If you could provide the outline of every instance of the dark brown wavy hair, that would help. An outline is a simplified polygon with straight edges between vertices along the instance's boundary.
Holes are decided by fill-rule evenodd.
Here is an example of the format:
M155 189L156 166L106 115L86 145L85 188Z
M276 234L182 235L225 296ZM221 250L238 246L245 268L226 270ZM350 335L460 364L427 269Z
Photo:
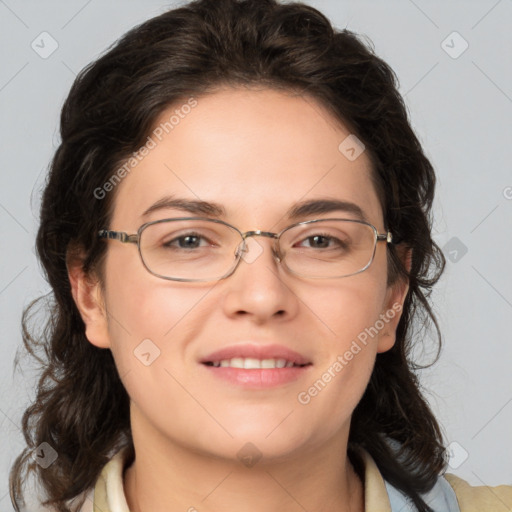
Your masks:
M24 349L42 365L36 398L23 415L22 426L27 445L11 467L10 496L16 511L24 501L24 482L32 473L45 495L43 505L65 512L81 507L80 494L93 487L104 465L120 447L129 446L133 457L128 396L122 384L110 351L93 346L86 338L83 323L72 296L65 261L73 247L84 250L83 271L102 277L106 244L97 238L98 230L110 224L115 192L99 200L94 193L143 145L162 112L184 98L197 97L225 87L264 87L297 92L316 100L364 142L371 164L386 224L401 244L388 248L389 283L408 278L410 286L392 350L378 354L370 382L352 417L348 453L356 466L356 452L361 446L371 454L385 479L408 495L420 512L431 511L420 495L430 490L447 465L441 429L423 395L417 373L422 367L412 359L412 348L423 341L424 327L436 327L438 360L442 339L429 300L430 291L444 270L445 258L431 236L431 213L435 184L435 173L409 123L407 110L397 88L398 81L392 69L374 53L372 44L349 30L336 30L320 11L301 3L280 4L275 0L197 0L162 14L132 29L96 60L79 73L62 108L60 124L61 142L52 160L42 200L36 248L52 292L32 302L22 313ZM56 461L44 470L30 456L45 441L59 453ZM37 331L31 327L36 305L46 305L47 324ZM408 273L397 253L399 246L412 248L412 267Z

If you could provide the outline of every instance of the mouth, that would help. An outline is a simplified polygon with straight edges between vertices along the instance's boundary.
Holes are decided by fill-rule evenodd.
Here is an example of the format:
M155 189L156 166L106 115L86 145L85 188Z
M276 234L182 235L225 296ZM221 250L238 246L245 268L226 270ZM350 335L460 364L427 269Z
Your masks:
M282 385L293 381L303 376L309 367L313 366L312 362L300 354L285 347L276 345L263 345L246 344L231 346L215 352L204 358L199 362L213 375L233 384L248 388L258 389Z
M265 369L303 367L311 365L311 363L303 364L297 364L292 361L280 358L278 359L268 359L244 358L224 359L219 361L208 361L202 364L218 368L221 367L236 368L249 370L260 369Z

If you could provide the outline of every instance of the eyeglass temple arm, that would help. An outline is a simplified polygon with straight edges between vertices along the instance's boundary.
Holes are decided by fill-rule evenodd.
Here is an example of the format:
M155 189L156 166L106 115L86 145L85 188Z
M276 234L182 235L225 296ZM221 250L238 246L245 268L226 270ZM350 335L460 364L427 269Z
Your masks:
M378 234L377 237L377 241L385 241L388 243L393 243L393 237L392 233L388 231L387 234Z
M121 241L123 243L137 243L138 239L138 235L136 234L130 235L124 232L115 231L109 230L100 230L97 235L101 238L117 240Z

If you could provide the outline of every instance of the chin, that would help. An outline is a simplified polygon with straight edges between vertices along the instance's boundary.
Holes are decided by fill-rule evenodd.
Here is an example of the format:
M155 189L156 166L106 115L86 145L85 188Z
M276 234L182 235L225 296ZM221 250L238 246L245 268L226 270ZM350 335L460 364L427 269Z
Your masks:
M274 463L292 458L299 451L303 451L306 440L303 436L303 432L293 432L280 426L273 432L275 425L270 429L262 428L260 424L231 430L232 439L222 435L215 442L210 436L208 445L204 447L211 452L214 446L214 456L234 460L238 460L249 467L255 463L254 461L263 463L272 461Z

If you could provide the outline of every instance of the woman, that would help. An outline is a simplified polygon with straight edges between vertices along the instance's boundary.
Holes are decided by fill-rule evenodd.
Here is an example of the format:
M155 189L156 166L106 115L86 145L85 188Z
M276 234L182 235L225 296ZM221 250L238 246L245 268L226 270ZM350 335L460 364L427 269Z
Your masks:
M34 404L25 412L23 426L28 445L11 471L11 497L17 511L22 504L23 471L32 466L51 510L151 511L276 510L398 511L507 510L512 504L511 487L474 488L453 475L443 475L447 464L441 430L420 390L409 351L420 340L412 335L412 322L418 315L436 322L426 297L443 270L444 258L432 238L430 216L436 175L411 128L391 69L349 31L336 32L321 13L303 4L280 4L273 0L200 0L161 15L128 32L111 50L80 73L63 107L61 125L62 142L55 155L43 199L37 249L55 296L45 340L48 360ZM25 329L27 347L37 343Z

